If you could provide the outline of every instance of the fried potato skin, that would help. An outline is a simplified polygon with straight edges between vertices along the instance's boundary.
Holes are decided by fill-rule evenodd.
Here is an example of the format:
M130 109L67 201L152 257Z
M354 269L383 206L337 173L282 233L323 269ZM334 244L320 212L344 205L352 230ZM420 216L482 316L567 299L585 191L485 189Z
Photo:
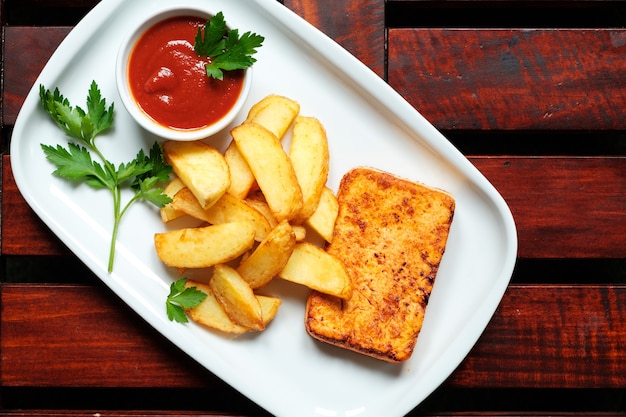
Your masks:
M230 185L230 171L224 156L214 148L201 141L164 141L162 144L164 156L167 163L171 165L175 174L194 194L204 209L208 208L218 200L227 190Z
M207 268L222 263L228 262L236 258L252 247L255 235L255 226L249 222L233 222L196 228L186 228L155 234L154 241L157 254L163 263L171 267L184 268Z
M195 322L219 331L235 335L238 335L255 330L236 323L230 318L216 297L209 284L201 283L196 281L188 280L185 285L186 288L194 287L198 290L208 295L200 304L192 308L186 309L186 312L191 320ZM273 320L278 312L282 302L279 297L263 295L254 295L260 304L263 323L265 327Z
M278 221L293 219L300 211L303 203L302 194L291 160L274 134L262 126L254 123L245 123L231 130L231 134L235 141L239 150L246 160L273 214Z
M167 223L171 221L181 217L187 214L178 210L169 203L160 209L160 213L163 223ZM167 184L163 192L168 196L173 199L176 193L182 189L186 187L179 177L175 177Z
M277 314L282 303L281 299L275 296L261 295L256 295L257 300L258 300L261 307L263 320L265 327L274 319Z
M305 224L320 235L328 243L332 242L334 229L339 210L339 205L337 199L332 190L327 187L326 186L322 192L317 208L314 213L306 220Z
M303 204L301 210L294 219L295 223L300 224L307 220L316 210L328 178L330 156L326 132L321 122L317 119L312 117L298 116L295 120L292 139L290 146L289 155L301 188L303 197Z
M348 299L352 294L352 287L350 279L342 263L335 257L317 246L307 242L301 242L296 245L288 262L283 270L277 275L282 279L303 285L320 292L334 296L343 299Z
M255 123L263 126L274 134L278 140L281 140L300 110L300 104L288 97L272 94L265 97L251 107L244 123Z
M224 157L229 167L231 180L227 192L236 198L243 199L248 195L255 181L254 176L248 164L239 151L235 142L231 141L224 153Z
M186 310L186 312L193 321L201 324L213 329L228 333L237 334L242 334L250 330L232 321L215 296L212 290L208 284L188 280L185 285L186 288L196 287L196 289L201 291L208 296L197 306Z
M269 222L264 215L243 201L234 197L227 192L215 203L208 209L203 208L189 189L186 187L176 193L171 204L174 209L185 213L197 219L205 221L210 224L218 224L241 221L245 221L252 222L255 226L255 240L260 241L264 239L271 229Z
M210 287L218 301L230 318L236 323L240 325L253 330L260 331L264 329L265 325L261 306L259 301L246 281L232 267L221 264L215 267L213 275L209 283Z
M296 244L296 237L290 225L287 221L283 221L277 225L257 247L251 255L241 262L237 269L239 273L249 284L254 289L264 286L270 282L286 265Z

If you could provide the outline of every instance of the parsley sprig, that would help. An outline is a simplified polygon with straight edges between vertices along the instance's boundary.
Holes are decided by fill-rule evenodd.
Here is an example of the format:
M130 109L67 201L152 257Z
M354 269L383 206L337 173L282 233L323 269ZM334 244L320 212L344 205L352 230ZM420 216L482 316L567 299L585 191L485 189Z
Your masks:
M257 60L251 56L256 53L256 49L262 46L264 40L263 36L247 31L240 37L237 29L228 30L222 11L218 13L209 19L205 25L199 27L195 38L194 49L196 53L200 56L209 58L210 62L206 66L207 75L216 79L223 80L223 71L228 71L248 68Z
M175 321L181 323L187 323L188 319L185 312L185 309L193 308L200 304L208 295L199 290L194 286L186 287L187 278L181 278L174 282L170 286L170 292L166 300L166 307L167 315L170 321Z
M156 141L147 155L141 149L132 161L116 166L105 158L95 143L96 137L111 127L114 119L114 105L107 106L95 81L92 81L87 98L86 112L80 106L73 107L57 88L52 92L40 84L40 100L44 109L64 132L78 143L69 142L66 148L61 145L53 146L40 144L47 159L57 167L53 174L72 181L84 183L95 189L109 189L113 198L113 215L114 223L111 240L108 267L109 274L113 270L116 242L120 223L123 216L134 202L143 199L161 207L170 202L171 198L164 194L158 184L169 179L171 167L164 162L161 146ZM123 205L122 198L123 187L129 187L135 194ZM93 159L92 153L96 155L100 162Z

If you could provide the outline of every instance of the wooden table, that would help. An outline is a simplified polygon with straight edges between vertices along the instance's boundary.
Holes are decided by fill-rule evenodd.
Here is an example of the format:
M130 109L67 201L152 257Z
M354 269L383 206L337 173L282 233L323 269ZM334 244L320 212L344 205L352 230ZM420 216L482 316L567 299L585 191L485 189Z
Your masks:
M626 3L618 1L561 1L326 0L285 0L283 4L320 28L384 78L440 130L482 171L509 203L520 234L518 260L512 281L494 316L473 350L448 380L409 415L596 413L606 415L626 415L626 29ZM265 415L258 407L187 358L125 306L56 239L29 209L13 181L8 151L12 127L25 96L45 62L72 26L98 2L94 0L3 0L2 5L2 262L0 344L0 415L38 415L79 414L122 415L158 414Z

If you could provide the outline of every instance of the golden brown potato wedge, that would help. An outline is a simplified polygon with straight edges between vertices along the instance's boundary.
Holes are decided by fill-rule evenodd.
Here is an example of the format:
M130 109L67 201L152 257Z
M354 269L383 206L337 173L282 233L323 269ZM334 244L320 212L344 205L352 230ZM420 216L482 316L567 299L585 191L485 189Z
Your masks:
M254 240L261 241L266 238L267 234L272 230L269 222L263 214L243 201L234 197L229 194L224 194L207 212L207 218L214 224L235 221L248 221L254 223L256 231Z
M252 222L241 221L195 228L186 228L155 234L154 238L157 255L166 265L179 268L204 268L213 266L220 263L226 263L236 258L252 247L255 235L255 226Z
M352 291L351 282L343 265L337 258L329 254L320 248L310 243L303 242L296 245L288 262L284 269L278 275L280 278L303 285L323 293L346 299L350 298Z
M330 188L325 187L322 192L319 203L314 213L306 220L305 224L320 235L325 241L330 243L332 240L335 223L338 215L339 207L337 199L333 192Z
M274 134L260 125L253 123L245 123L232 129L231 133L239 150L246 160L273 214L278 221L289 220L296 216L302 208L302 192L291 161Z
M185 310L192 321L205 325L210 328L216 329L227 333L240 334L247 332L249 329L232 321L216 298L209 285L188 280L185 287L194 287L208 295L200 304L195 307Z
M273 296L261 295L256 295L257 300L258 300L261 307L264 325L267 326L275 317L282 303L281 299L277 297Z
M218 224L242 221L252 222L255 226L255 240L260 241L264 239L271 229L270 224L263 214L244 202L226 193L214 204L206 210L202 208L195 197L188 188L184 187L174 197L172 205L176 210L181 211L193 217L207 222L211 224Z
M185 215L186 213L175 209L172 205L172 203L170 203L160 209L161 220L165 223L174 220ZM163 192L168 196L173 199L176 193L186 186L184 184L178 177L174 177L166 186Z
M272 229L278 225L278 222L271 211L268 205L264 199L251 198L247 198L243 201L256 210L264 216L270 225L270 229Z
M218 151L205 143L200 141L165 141L162 145L165 159L172 167L174 172L181 180L194 194L203 208L208 208L218 200L226 191L230 184L230 172L224 156Z
M244 123L255 123L265 127L275 135L279 141L281 140L300 110L300 105L295 101L286 97L278 95L269 95L262 99L251 107Z
M218 301L209 285L189 280L185 286L188 287L195 287L207 295L207 296L198 306L185 310L192 321L205 325L210 328L233 334L240 334L253 330L233 322ZM262 295L254 295L260 303L264 326L267 326L276 315L282 302L278 297Z
M306 237L307 233L307 231L305 227L301 225L292 225L292 228L296 238L296 241L299 242L304 241Z
M251 288L255 289L263 286L270 282L285 266L296 244L296 237L289 223L285 220L278 224L245 260L244 259L236 269L243 279L247 281Z
M212 222L208 221L206 217L206 210L202 207L197 199L190 189L185 186L174 195L171 205L177 212L182 212L192 217L206 222L212 224Z
M265 327L261 306L259 301L248 284L239 274L236 270L226 265L221 264L215 266L213 276L208 283L216 298L227 314L234 322L242 326L255 330L263 330Z
M225 159L229 167L230 173L230 185L227 192L237 198L244 199L247 195L255 181L254 176L248 165L248 164L239 151L234 141L231 141L224 154Z
M301 211L294 219L295 223L300 224L313 214L319 202L323 190L327 182L329 169L329 150L326 132L323 125L318 119L311 117L298 116L295 121L289 155L301 188L303 197L303 205Z

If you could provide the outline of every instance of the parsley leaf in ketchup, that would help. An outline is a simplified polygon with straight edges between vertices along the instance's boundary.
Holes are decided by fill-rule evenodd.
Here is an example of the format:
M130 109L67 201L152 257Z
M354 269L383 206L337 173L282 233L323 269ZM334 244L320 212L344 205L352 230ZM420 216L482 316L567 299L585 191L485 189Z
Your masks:
M209 19L206 24L198 28L197 34L195 39L194 50L199 56L208 58L210 62L206 64L207 76L221 80L223 79L223 71L228 71L248 68L257 60L251 56L256 53L256 49L262 46L264 37L249 31L240 36L237 29L228 30L222 12L218 12L217 14Z

